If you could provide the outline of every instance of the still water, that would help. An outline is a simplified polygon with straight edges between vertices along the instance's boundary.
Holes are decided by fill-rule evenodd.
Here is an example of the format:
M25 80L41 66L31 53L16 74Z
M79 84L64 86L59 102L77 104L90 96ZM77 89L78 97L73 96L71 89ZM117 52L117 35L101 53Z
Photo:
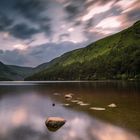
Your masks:
M111 81L105 82L102 81L98 82L0 82L0 140L113 140L140 140L140 87L139 82L109 82ZM66 124L56 132L49 132L45 126L45 122L46 118L51 116L56 117L62 117L67 120ZM65 100L65 94L72 94L72 100ZM111 104L115 104L117 107L107 107ZM79 104L77 101L83 102L83 104ZM99 108L103 108L103 110L98 110ZM55 106L51 105L55 102Z

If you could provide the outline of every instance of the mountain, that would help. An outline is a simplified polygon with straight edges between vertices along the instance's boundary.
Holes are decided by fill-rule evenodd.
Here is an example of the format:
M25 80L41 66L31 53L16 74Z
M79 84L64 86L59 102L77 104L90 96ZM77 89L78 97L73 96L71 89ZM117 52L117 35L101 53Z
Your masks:
M138 21L130 27L120 32L102 39L95 42L84 48L78 49L64 54L48 63L46 68L40 72L37 73L25 79L26 80L87 80L108 79L140 79L140 25L140 21Z
M10 65L5 65L4 63L0 62L0 81L7 81L20 80L24 80L24 78L32 74L33 74L33 68L25 67L16 66Z

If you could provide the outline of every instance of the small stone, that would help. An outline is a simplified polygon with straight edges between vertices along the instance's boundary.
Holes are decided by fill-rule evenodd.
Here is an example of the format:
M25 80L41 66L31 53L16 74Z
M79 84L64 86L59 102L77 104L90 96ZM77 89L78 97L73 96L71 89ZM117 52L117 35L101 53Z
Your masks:
M79 104L79 105L84 103L82 102L84 101L78 101L77 104Z
M109 105L107 106L109 107L113 107L111 108L117 107L117 105L113 103Z
M75 103L79 102L79 100L71 100L71 102Z
M62 118L58 117L50 117L45 121L46 127L47 127L49 131L55 132L56 131L63 126L66 122L66 120Z
M92 107L89 109L101 111L103 110L107 110L105 108L97 107Z
M78 105L83 106L87 106L91 104L86 103L82 103Z
M67 94L66 93L65 98L69 100L72 99L72 95L71 94Z
M61 94L58 93L54 93L53 95L57 96Z
M70 106L70 104L63 104L63 106Z

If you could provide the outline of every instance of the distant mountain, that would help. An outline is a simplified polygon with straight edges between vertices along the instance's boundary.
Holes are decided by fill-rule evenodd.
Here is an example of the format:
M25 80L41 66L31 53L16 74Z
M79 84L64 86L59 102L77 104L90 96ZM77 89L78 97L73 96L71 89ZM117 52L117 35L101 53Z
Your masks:
M97 41L84 48L79 49L66 53L63 55L55 59L48 63L40 65L38 68L40 72L37 73L25 79L26 80L86 80L107 79L140 79L140 21L138 21L132 26L116 34L107 37Z
M41 71L48 68L48 66L50 66L51 65L53 61L51 62L44 63L34 68L30 67L24 67L12 65L7 65L1 62L0 63L0 81L18 81L22 80L21 81L25 79L25 78Z
M33 68L25 67L16 66L10 65L5 65L4 63L0 62L0 81L7 81L20 80L24 80L24 78L32 74L33 74Z

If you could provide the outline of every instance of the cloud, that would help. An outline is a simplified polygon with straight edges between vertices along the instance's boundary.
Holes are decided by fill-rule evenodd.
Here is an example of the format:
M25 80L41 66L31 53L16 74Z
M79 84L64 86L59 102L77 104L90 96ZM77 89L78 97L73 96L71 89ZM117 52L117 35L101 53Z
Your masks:
M19 50L15 49L16 50L10 50L2 51L4 52L0 54L0 60L5 63L8 64L22 65L20 64L25 65L29 63L30 63L30 62L29 58L25 57L27 56Z
M138 19L140 19L140 13L139 15L140 11L140 8L136 8L138 9L133 9L133 10L126 13L127 19L127 21L131 22L129 21L133 22L137 20Z
M112 1L104 5L97 5L99 4L95 5L92 5L88 7L88 9L87 13L84 14L86 15L83 15L82 20L83 21L89 20L91 18L95 15L101 13L105 12L109 10L110 10L111 7L113 3Z
M98 14L108 11L111 7L116 1L120 1L118 0L111 0L113 1L107 0L97 0L99 1L93 0L71 0L70 2L68 1L65 2L64 10L65 10L67 14L67 18L65 18L69 21L78 23L78 26L81 20L82 22L90 19L95 15Z
M52 33L51 18L48 16L47 9L49 1L50 0L44 1L46 0L21 0L23 1L15 0L11 0L9 3L9 0L5 0L0 1L0 6L1 10L0 11L0 31L4 31L6 29L6 31L11 33L13 36L24 40L25 39L30 38L31 35L36 34L39 32L43 32L47 37L51 37ZM8 28L7 29L11 24L12 28ZM6 5L7 3L8 5L8 6ZM30 33L29 34L29 35L26 34ZM12 21L11 19L12 17ZM25 29L25 33L24 31ZM22 34L23 32L23 36Z
M74 5L69 5L65 7L65 9L68 14L67 19L70 20L75 18L79 13L79 8Z
M0 12L0 31L4 31L7 30L8 27L12 25L13 21L13 20L6 16L4 13Z
M17 38L24 39L30 39L32 36L33 35L40 32L41 31L32 27L30 27L26 24L23 23L21 24L14 25L11 29L9 29L10 34Z
M23 0L21 1L17 0L15 5L15 9L16 7L17 9L24 17L29 19L30 20L34 22L34 21L36 22L37 20L41 20L42 18L40 16L41 12L43 12L45 10L46 4L44 4L44 1L40 0Z
M44 1L46 0L24 0L20 1L17 1L16 6L15 6L21 15L23 15L23 17L27 19L31 22L38 25L41 31L46 33L46 35L51 35L52 32L51 27L51 20L48 16L48 14L43 14L47 9L49 1L50 0Z
M11 64L30 65L34 66L39 64L43 62L49 61L65 52L75 49L79 47L85 47L86 45L106 36L120 31L128 27L133 24L136 20L140 19L140 9L139 11L140 4L140 0L75 0L0 0L0 41L1 45L0 48L1 52L0 55L0 59L6 63ZM18 48L22 48L22 46L26 46L26 49L18 50ZM14 58L11 56L15 56Z
M65 33L60 35L59 36L59 41L63 41L71 36L70 35L69 33Z
M119 19L117 17L113 16L114 17L109 17L103 20L97 25L96 24L95 28L103 28L101 29L112 28L110 29L115 28L116 28L120 27L121 23L121 21L119 21ZM111 24L110 25L110 23L111 23Z
M39 45L40 46L29 47L24 50L16 49L12 50L8 50L4 51L0 50L0 59L3 63L8 64L16 65L29 66L36 66L42 63L47 62L59 56L68 51L69 51L85 46L85 44L83 43L75 44L77 43L67 42L62 42L58 44L56 43L50 43Z

